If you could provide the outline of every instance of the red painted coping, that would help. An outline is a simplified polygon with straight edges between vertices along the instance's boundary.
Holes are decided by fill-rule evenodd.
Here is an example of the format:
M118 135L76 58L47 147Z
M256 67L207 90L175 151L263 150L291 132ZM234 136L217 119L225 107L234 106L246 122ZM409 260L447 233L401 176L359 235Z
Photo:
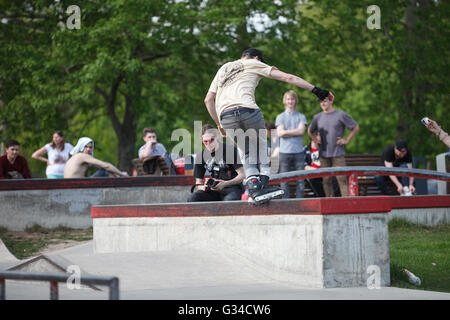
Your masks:
M390 198L392 209L396 209L419 208L441 208L450 207L450 195L424 195L420 196L395 196Z
M112 177L94 178L60 179L22 179L18 180L0 179L0 191L15 190L37 190L60 189L85 188L120 188L139 187L162 186L190 186L196 183L193 176L141 176L139 177L122 177L116 178Z
M92 218L160 217L185 217L208 216L276 215L286 214L295 215L317 215L340 214L386 213L391 210L391 203L388 196L382 196L378 197L364 197L330 198L298 199L273 200L268 204L260 206L254 206L245 201L213 202L179 203L163 204L141 205L128 205L94 206L90 209Z

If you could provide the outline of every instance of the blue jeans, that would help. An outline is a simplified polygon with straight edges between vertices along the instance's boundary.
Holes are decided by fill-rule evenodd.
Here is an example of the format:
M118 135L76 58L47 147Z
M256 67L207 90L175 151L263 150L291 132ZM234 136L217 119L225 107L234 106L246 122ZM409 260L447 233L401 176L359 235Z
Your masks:
M305 152L295 153L283 153L279 152L279 159L280 173L291 171L291 166L296 170L303 170L304 168ZM304 183L303 179L296 180L296 198L304 198ZM279 184L284 191L284 198L290 198L289 182L283 182Z
M98 169L95 173L90 176L90 177L94 178L103 177L109 177L109 173L105 169L101 168L99 169Z
M241 107L230 113L225 111L226 114L222 113L221 118L221 125L226 130L227 134L234 142L239 150L244 156L243 164L246 177L261 175L270 175L270 167L267 144L267 137L264 118L260 109L250 109Z
M381 191L383 195L392 195L387 187L386 182L390 180L389 176L375 176L376 181L377 185ZM402 185L405 186L409 186L409 177L399 177L401 176L397 177ZM401 164L400 167L404 168L408 168L406 164Z

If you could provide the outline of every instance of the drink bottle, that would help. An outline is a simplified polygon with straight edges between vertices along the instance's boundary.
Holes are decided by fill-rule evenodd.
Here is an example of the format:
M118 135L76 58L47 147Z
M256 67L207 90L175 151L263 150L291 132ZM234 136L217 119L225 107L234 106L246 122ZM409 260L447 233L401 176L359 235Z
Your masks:
M401 270L408 276L408 280L413 284L417 286L420 286L421 284L421 280L411 272L409 270L405 269Z

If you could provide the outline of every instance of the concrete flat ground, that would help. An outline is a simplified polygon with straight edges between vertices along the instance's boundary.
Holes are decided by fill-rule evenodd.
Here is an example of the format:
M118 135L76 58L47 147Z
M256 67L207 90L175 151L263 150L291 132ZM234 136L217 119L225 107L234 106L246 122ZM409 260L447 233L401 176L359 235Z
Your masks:
M152 252L128 253L112 253L94 254L92 240L83 244L46 254L50 258L79 266L82 271L92 275L115 276L119 277L120 299L125 300L316 300L450 300L450 293L445 293L387 287L371 290L365 287L351 288L304 288L287 283L273 280L267 275L240 260L236 257L224 256L217 252L209 252L189 249ZM17 281L6 280L6 299L11 300L49 300L49 283L31 282L25 283ZM64 300L101 300L108 299L108 288L102 286L100 291L87 288L69 290L62 282L59 286L59 299ZM13 265L17 265L17 261L0 261L0 269L4 270ZM45 272L45 266L41 265L39 270L29 270Z

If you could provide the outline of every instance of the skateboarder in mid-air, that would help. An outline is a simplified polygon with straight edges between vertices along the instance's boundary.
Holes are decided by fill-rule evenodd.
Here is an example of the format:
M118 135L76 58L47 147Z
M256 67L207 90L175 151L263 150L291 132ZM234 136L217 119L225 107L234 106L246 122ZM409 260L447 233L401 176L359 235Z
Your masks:
M239 150L244 156L243 162L246 177L244 181L249 193L249 202L257 205L268 201L273 198L281 197L284 193L281 188L268 185L270 168L267 150L267 138L265 124L263 115L255 100L254 92L261 78L270 78L288 83L312 92L321 100L326 98L335 99L332 93L314 86L297 76L283 72L272 66L266 65L261 52L257 49L251 48L244 51L240 59L226 63L217 72L211 84L204 101L210 115L217 125L222 136L232 136ZM244 132L245 139L239 139Z

